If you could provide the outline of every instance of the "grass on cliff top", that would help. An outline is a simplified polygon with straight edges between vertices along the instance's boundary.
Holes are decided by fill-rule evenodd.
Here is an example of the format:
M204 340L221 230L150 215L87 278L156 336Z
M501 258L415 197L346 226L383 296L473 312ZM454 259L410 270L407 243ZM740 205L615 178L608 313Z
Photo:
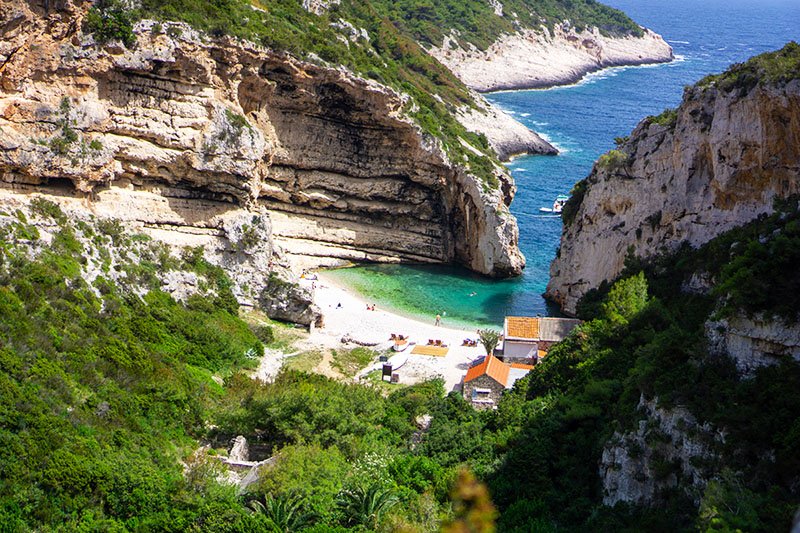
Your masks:
M738 89L741 94L746 94L755 87L761 85L777 85L784 84L792 80L800 79L800 44L792 40L779 50L758 55L751 58L745 62L732 65L729 69L720 74L709 75L698 82L695 86L703 89L714 86L723 92L730 92Z
M445 36L456 30L460 45L470 44L482 50L486 49L502 35L516 32L521 28L538 28L543 25L550 29L568 19L577 30L596 26L603 34L616 36L631 35L642 35L642 29L623 12L591 0L503 0L503 16L498 16L489 2L482 0L372 0L375 9L418 41L427 45L440 46Z

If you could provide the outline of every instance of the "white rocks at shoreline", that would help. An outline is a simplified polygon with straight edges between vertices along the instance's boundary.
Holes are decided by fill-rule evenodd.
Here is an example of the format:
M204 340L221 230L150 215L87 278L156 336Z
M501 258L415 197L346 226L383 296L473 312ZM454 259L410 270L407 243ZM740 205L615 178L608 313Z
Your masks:
M481 92L511 89L539 88L574 83L589 73L606 67L666 62L673 59L672 48L657 34L645 28L643 37L606 37L596 29L577 32L572 28L556 27L552 34L544 27L539 31L528 29L512 35L504 36L484 51L475 48L463 49L450 37L445 38L442 46L429 49L430 53L451 70L469 87Z
M457 111L457 118L468 131L485 134L491 146L497 153L501 160L505 161L516 155L525 154L542 154L553 155L557 154L558 150L536 133L525 126L478 94L475 94L475 99L480 108L463 107Z

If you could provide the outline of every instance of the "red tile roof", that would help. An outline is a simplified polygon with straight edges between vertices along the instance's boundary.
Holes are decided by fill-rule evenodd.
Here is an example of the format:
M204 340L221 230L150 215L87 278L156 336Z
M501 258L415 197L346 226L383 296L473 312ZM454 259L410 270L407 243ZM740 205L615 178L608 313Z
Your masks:
M487 375L505 387L508 380L510 366L500 360L492 355L488 355L483 362L469 369L464 379L465 383L473 380L483 375Z
M506 319L506 336L511 338L526 339L537 339L539 336L539 319L534 317L524 317L508 316Z

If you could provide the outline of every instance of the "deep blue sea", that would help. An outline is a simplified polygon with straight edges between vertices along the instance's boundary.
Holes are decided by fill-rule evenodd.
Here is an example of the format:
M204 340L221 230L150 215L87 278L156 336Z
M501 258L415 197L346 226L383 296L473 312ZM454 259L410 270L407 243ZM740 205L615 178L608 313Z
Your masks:
M538 208L550 206L557 194L568 194L573 184L587 175L597 157L614 146L614 137L627 135L642 118L679 104L684 87L711 73L719 72L754 55L781 47L790 40L800 41L800 0L605 0L607 4L624 11L639 23L661 34L673 47L677 60L664 65L608 69L591 75L575 85L544 90L500 92L488 95L489 99L532 129L542 134L561 150L558 156L528 156L515 159L508 166L518 186L518 193L511 207L520 227L520 247L527 259L527 268L520 278L500 282L488 280L456 268L379 265L339 270L333 274L339 280L380 305L409 315L429 317L444 311L451 325L500 325L506 314L553 314L541 296L547 284L549 266L559 242L561 229L560 217L541 216Z

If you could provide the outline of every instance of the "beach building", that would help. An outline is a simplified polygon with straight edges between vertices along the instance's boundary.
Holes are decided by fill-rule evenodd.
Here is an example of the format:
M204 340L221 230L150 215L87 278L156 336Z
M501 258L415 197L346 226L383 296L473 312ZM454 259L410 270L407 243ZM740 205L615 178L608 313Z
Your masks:
M490 409L495 407L504 391L513 387L514 383L526 375L534 366L515 363L517 364L509 364L505 363L493 355L489 355L475 361L469 369L464 379L462 389L465 399L478 409Z
M581 321L576 319L545 317L525 317L507 316L504 321L503 342L496 354L508 363L536 364L540 358L544 356L553 344L564 339Z

